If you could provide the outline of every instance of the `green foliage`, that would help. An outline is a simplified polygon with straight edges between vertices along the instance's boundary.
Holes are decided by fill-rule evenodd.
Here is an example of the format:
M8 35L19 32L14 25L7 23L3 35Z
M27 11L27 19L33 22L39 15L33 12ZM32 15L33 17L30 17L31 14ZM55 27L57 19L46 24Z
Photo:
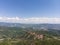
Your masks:
M34 32L38 34L43 34L44 35L44 39L43 40L37 39L34 40L34 38L35 36L28 33L27 34L28 31L22 28L14 27L8 27L6 28L0 28L1 32L0 30L0 38L5 39L2 41L0 41L0 45L60 45L60 40L58 38L57 34L55 32L51 31L49 32L50 31L46 31L38 30L39 31L35 30L31 31ZM58 39L54 39L53 36L56 36L57 38ZM30 31L30 28L28 28L29 29ZM31 29L31 30L32 30L33 29ZM60 37L60 36L59 35L59 37ZM11 38L11 39L10 40L10 38ZM51 39L48 39L49 38Z

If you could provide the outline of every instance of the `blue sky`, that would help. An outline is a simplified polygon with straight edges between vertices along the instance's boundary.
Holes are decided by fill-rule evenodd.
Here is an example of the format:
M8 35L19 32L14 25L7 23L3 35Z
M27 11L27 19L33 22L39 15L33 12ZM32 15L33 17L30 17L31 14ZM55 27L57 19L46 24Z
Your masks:
M36 18L43 17L53 18L57 17L55 18L60 18L60 0L0 0L0 17L18 17L25 18L38 17Z
M58 0L0 0L0 16L4 16L13 17L19 16L17 17L60 17L59 14L60 16L60 1Z

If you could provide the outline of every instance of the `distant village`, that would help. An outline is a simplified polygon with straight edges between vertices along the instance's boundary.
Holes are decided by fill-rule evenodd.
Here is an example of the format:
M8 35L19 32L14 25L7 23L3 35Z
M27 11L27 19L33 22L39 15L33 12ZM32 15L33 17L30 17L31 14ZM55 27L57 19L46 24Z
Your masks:
M44 37L44 35L42 34L37 34L34 32L29 31L28 34L29 32L29 34L34 36L34 39L41 39L41 41Z

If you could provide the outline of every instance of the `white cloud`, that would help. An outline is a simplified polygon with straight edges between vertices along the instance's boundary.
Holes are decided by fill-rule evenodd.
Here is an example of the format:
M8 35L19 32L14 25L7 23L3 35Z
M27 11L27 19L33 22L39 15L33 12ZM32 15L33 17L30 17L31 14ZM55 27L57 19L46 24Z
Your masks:
M30 18L25 18L13 17L0 17L0 22L6 22L19 23L58 23L56 24L60 23L60 18L49 18L45 17L35 18L37 17L33 18L34 17Z

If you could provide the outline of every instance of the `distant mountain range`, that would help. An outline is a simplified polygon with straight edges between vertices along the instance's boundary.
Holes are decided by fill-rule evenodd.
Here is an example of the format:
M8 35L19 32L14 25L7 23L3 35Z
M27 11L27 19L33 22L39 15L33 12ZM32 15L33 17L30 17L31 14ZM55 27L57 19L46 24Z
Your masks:
M18 27L27 28L40 29L55 29L60 30L60 24L26 24L16 23L12 23L0 22L0 26L11 27Z
M60 36L60 24L21 24L21 23L6 23L6 22L0 22L0 34L2 37L5 35L5 36L8 35L7 37L9 37L10 34L12 35L10 37L12 36L15 36L16 33L18 35L22 34L25 35L26 32L32 31L33 32L44 34L49 36L53 35L53 36ZM13 35L14 34L14 35Z

